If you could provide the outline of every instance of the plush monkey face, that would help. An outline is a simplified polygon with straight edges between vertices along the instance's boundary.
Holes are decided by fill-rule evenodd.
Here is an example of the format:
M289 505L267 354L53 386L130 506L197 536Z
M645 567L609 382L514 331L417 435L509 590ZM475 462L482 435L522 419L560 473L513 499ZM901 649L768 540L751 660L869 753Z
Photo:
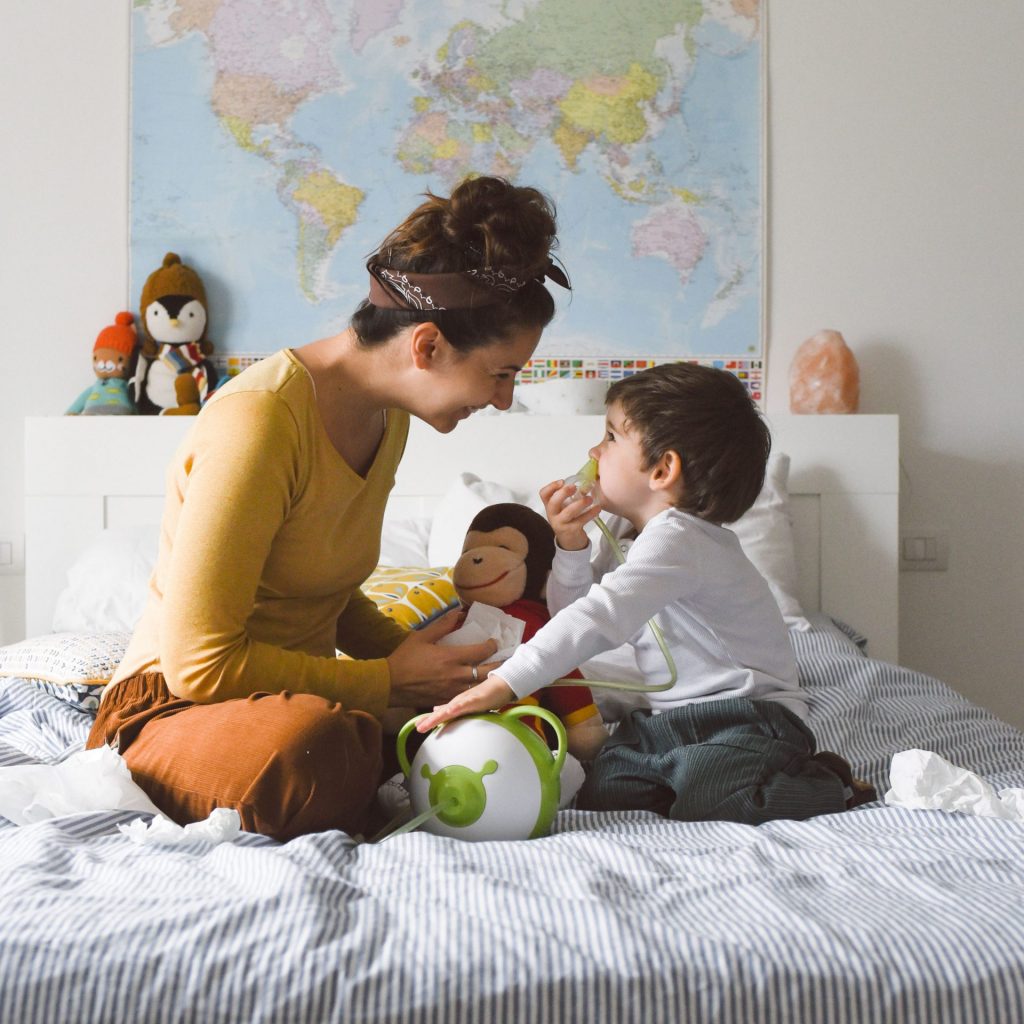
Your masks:
M466 607L477 601L495 607L503 607L521 598L525 589L527 574L526 560L529 553L529 544L523 533L511 526L505 526L490 531L470 530L465 539L463 552L453 569L453 582L460 599Z
M462 554L453 569L453 581L460 600L467 606L477 602L496 607L504 607L522 598L540 600L554 554L554 537L550 526L544 518L525 506L513 503L501 503L484 508L473 520L466 535Z

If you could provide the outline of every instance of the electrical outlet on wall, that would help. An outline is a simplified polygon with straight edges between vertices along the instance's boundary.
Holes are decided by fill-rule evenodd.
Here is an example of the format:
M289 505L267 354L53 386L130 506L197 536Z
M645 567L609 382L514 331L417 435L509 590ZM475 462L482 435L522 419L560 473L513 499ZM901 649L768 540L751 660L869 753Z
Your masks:
M947 571L949 562L949 541L948 532L931 527L913 526L902 526L900 530L899 571Z
M21 538L12 539L8 538L0 538L0 575L14 575L23 574L24 570L23 547L23 542Z

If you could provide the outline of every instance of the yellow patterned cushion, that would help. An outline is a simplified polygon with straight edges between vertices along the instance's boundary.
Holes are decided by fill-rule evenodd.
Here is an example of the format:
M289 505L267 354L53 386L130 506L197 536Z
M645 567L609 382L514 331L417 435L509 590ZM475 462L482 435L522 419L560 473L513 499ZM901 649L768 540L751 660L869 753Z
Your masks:
M375 603L383 614L409 629L419 628L450 609L459 606L449 568L378 567L361 588Z

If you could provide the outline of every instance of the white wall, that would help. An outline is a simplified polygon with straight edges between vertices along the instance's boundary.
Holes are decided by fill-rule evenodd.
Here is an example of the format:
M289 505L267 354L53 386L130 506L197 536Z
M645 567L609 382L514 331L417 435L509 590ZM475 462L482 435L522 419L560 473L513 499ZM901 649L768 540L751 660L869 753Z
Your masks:
M94 378L91 363L92 347L98 333L119 310L134 308L127 295L129 4L120 0L52 0L46 3L4 3L0 48L0 126L3 151L0 194L0 309L3 359L0 375L0 540L16 540L17 575L0 575L0 644L21 639L24 631L23 586L23 418L30 414L60 414Z
M1024 641L1017 621L1024 606L1024 432L1017 421L1024 367L1019 336L1024 317L1024 141L1019 41L1024 35L1024 4L1015 0L769 0L769 412L788 408L787 368L797 344L823 326L841 330L858 356L862 373L862 411L900 413L904 469L903 520L948 530L952 548L948 572L901 577L901 661L944 679L1024 727ZM127 297L128 4L119 0L53 0L46 4L6 4L0 43L0 104L4 143L0 285L5 373L0 376L0 541L22 537L22 417L33 412L59 414L91 379L90 350L97 331L136 300ZM0 643L23 636L21 576L0 576Z
M943 573L903 573L900 582L900 661L937 676L1024 728L1024 442L1020 411L1024 386L1024 82L1018 43L1024 35L1024 5L1018 0L856 0L771 0L769 24L770 79L769 410L788 405L787 367L798 344L822 326L841 330L860 360L863 412L899 412L903 469L901 521L949 531L950 570Z

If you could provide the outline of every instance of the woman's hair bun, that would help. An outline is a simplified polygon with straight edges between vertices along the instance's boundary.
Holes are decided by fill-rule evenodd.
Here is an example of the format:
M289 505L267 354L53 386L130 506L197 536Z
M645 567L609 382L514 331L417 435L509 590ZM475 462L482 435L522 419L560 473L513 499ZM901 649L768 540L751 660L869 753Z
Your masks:
M542 282L557 242L554 204L544 193L533 187L516 186L503 178L484 176L464 179L447 198L427 192L424 201L386 237L369 261L399 271L417 274L456 273L494 267L521 278L520 287L499 294L495 301L466 308L396 309L377 307L365 299L353 315L350 324L361 346L369 347L387 342L405 327L422 322L436 323L450 346L462 353L506 339L519 329L542 331L555 315L554 299Z
M464 179L447 199L427 192L425 202L388 236L380 250L385 262L397 268L425 272L458 271L487 266L509 268L531 274L541 271L547 264L551 250L557 243L554 203L537 188L514 185L503 178L482 176Z
M536 188L514 186L505 179L490 177L465 179L453 192L449 200L445 220L446 235L456 244L477 249L485 266L510 267L526 271L535 271L545 267L555 238L555 213L553 203Z

